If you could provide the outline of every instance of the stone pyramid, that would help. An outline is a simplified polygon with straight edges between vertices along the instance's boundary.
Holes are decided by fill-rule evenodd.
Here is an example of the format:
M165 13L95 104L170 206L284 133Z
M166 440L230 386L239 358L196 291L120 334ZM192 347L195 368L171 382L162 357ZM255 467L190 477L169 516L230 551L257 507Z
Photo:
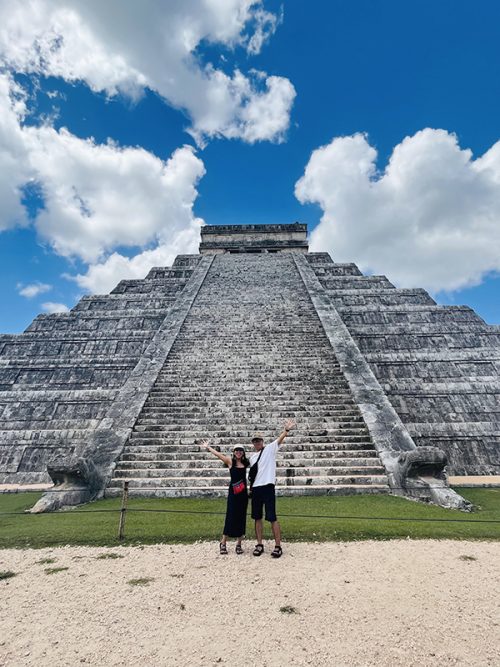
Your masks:
M500 461L500 327L489 326L467 306L438 306L423 289L397 289L383 276L363 276L354 264L336 264L327 253L308 253L306 225L204 226L199 255L178 255L172 267L152 269L144 280L124 280L108 295L86 296L67 314L38 316L22 335L0 335L0 484L56 483L58 494L48 492L37 509L49 509L119 492L127 479L132 494L165 496L221 495L227 492L227 472L198 446L199 439L207 437L224 451L240 443L247 444L256 431L269 440L277 434L285 417L294 417L299 425L287 440L278 462L277 487L281 494L396 493L461 508L467 504L447 486L447 474L468 475L498 474Z

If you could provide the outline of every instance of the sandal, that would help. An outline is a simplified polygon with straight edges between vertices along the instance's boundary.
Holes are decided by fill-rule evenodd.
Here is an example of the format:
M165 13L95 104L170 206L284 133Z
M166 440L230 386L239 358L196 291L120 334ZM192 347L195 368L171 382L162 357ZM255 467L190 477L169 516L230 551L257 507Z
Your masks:
M274 549L271 553L271 556L274 558L279 558L281 557L283 552L281 546L276 545Z
M264 547L263 544L257 544L254 549L253 551L253 555L256 556L261 556L264 551Z
M219 542L220 555L226 555L228 554L227 547L225 543Z
M235 550L236 554L240 555L243 554L243 550L241 545L239 544L237 544L235 548Z

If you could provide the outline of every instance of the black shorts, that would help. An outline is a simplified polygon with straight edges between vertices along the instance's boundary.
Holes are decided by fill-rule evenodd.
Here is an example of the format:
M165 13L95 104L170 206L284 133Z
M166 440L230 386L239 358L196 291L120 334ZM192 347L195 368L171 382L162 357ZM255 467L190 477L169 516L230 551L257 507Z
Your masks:
M270 522L273 522L277 520L275 498L275 484L269 484L267 485L254 487L252 488L251 509L251 515L253 520L260 520L263 516L263 507L265 507L265 519Z

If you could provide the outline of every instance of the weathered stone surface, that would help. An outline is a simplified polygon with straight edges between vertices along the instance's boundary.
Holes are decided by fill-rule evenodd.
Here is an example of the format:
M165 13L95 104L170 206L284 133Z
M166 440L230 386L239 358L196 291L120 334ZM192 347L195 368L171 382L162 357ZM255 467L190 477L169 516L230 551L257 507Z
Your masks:
M500 331L498 327L488 325L467 306L438 306L424 290L399 290L375 277L364 278L374 284L371 289L359 290L359 278L347 276L342 284L327 263L322 264L311 254L305 256L388 398L416 444L420 446L437 446L447 454L449 473L459 475L500 474Z
M272 252L307 252L308 247L307 236L307 225L299 223L292 224L262 225L230 225L206 226L202 228L201 234L200 254L207 254Z
M443 465L454 474L496 474L500 468L500 327L489 327L468 307L439 307L423 289L397 289L383 276L363 276L354 264L336 264L327 253L307 253L306 226L294 225L204 228L201 255L180 255L171 267L154 267L144 280L123 280L110 294L85 297L67 314L38 316L23 335L0 335L0 482L45 482L55 479L64 487L64 504L78 502L95 494L118 492L125 478L137 492L152 495L210 495L226 493L226 474L200 450L197 441L204 436L223 449L248 440L256 429L273 438L286 416L296 417L299 427L287 440L278 468L278 483L282 493L388 492L388 488L458 507L461 501L447 489ZM406 472L431 470L422 463L434 451L434 473L424 476ZM59 505L54 493L39 506L45 509ZM422 446L421 459L414 451Z
M252 434L258 431L268 440L274 439L287 416L294 416L299 424L283 446L277 477L278 486L282 493L334 493L350 487L359 490L388 492L387 478L351 392L293 260L293 252L274 255L246 253L217 255L135 425L107 493L119 492L125 478L134 490L153 495L181 495L191 488L193 493L227 493L227 472L198 446L199 439L209 437L213 445L226 449L237 443L249 445Z

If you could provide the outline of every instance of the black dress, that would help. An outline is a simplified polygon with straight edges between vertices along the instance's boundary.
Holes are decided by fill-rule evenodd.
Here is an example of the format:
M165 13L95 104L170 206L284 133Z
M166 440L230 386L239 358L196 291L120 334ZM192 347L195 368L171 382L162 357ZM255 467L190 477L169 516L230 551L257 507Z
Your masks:
M246 534L246 518L248 502L248 497L246 477L246 467L239 468L234 465L229 469L231 477L227 502L227 508L223 534L229 537L240 537ZM244 481L245 487L242 492L235 494L233 490L233 484Z

